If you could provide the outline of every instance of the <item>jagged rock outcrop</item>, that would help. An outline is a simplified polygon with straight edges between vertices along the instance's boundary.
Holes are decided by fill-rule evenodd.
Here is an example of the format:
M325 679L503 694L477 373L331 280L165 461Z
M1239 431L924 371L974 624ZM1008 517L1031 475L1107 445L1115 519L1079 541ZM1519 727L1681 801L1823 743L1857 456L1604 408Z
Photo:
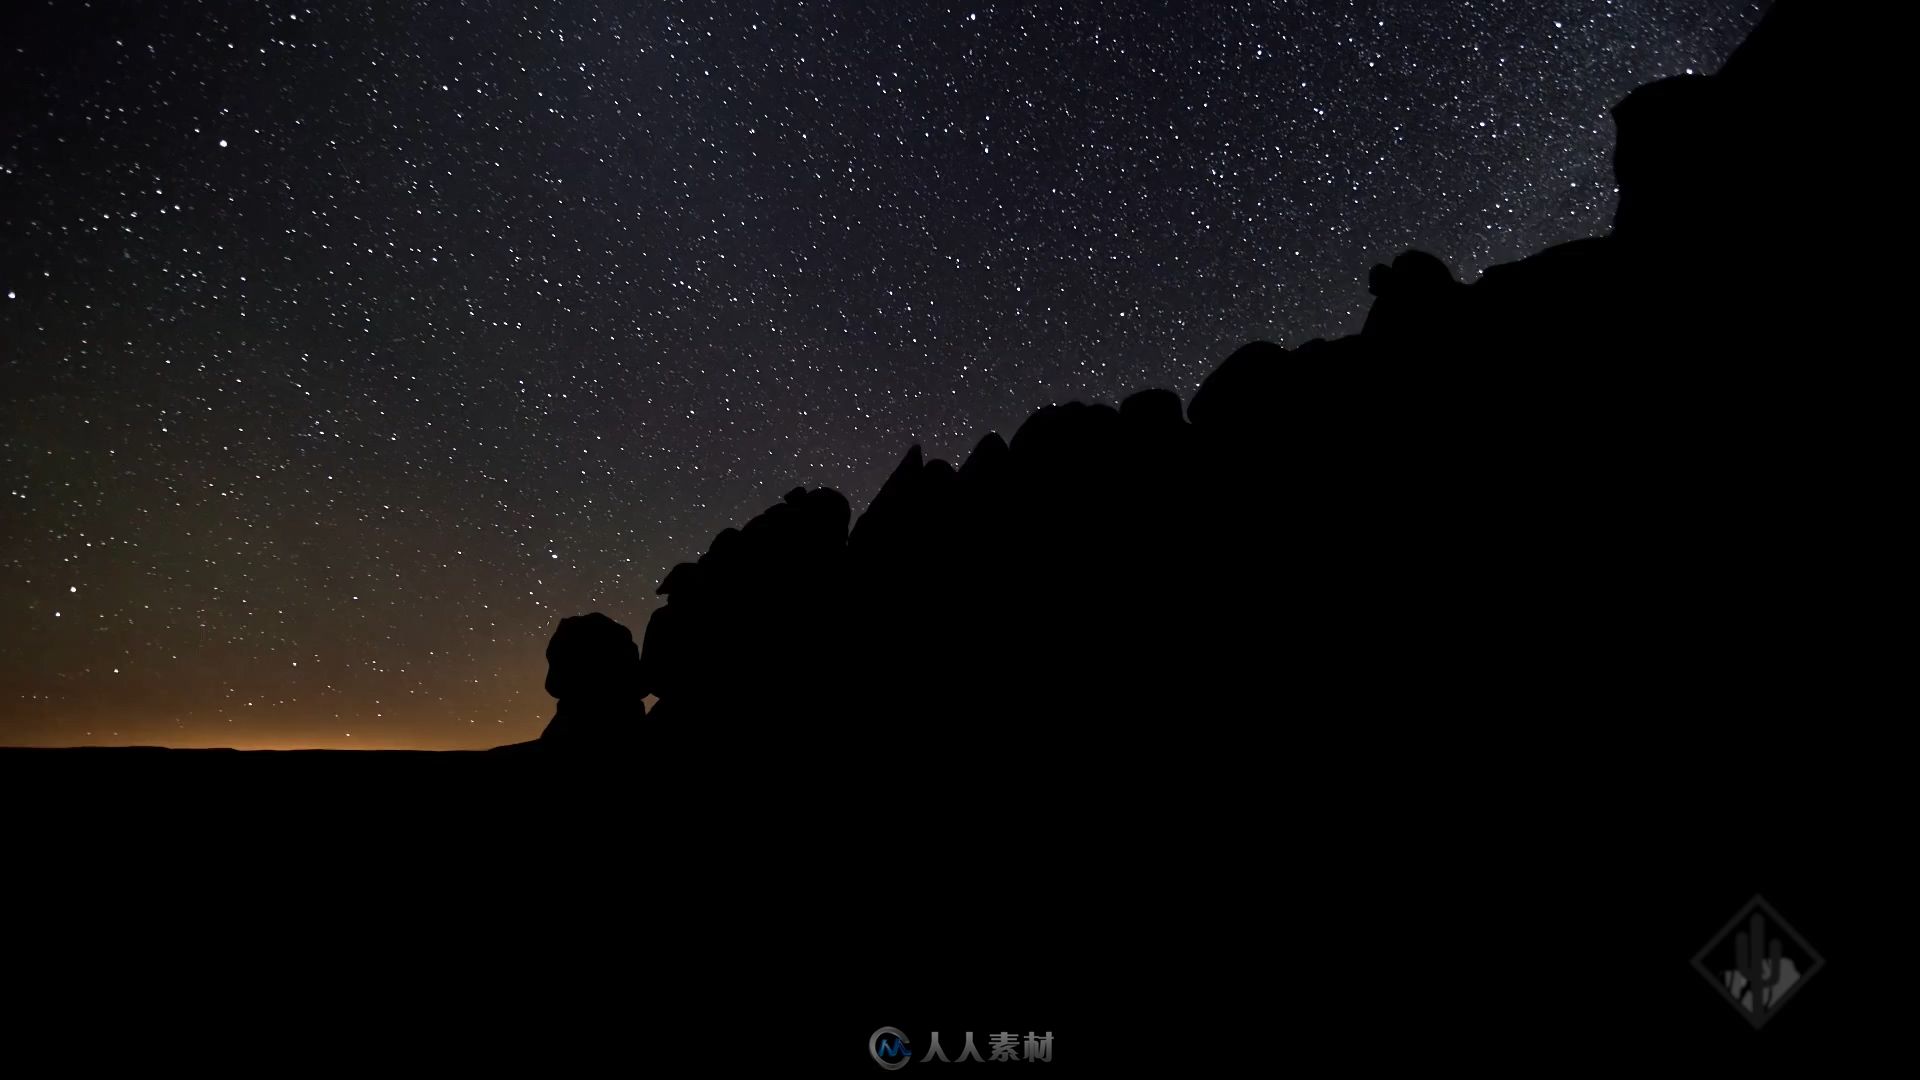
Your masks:
M1328 739L1388 726L1402 748L1458 747L1460 723L1533 725L1549 707L1578 727L1668 708L1694 710L1732 685L1770 685L1781 700L1801 700L1832 674L1836 596L1814 579L1846 580L1841 548L1858 517L1835 504L1876 469L1846 452L1859 436L1835 402L1857 379L1857 358L1821 354L1837 321L1840 244L1822 219L1841 183L1812 159L1837 150L1835 135L1793 110L1839 110L1843 84L1817 7L1783 2L1719 75L1663 79L1618 105L1620 212L1611 235L1566 243L1463 282L1434 255L1408 251L1370 275L1375 301L1360 334L1291 349L1256 341L1228 356L1182 408L1173 392L1149 389L1114 407L1073 402L1036 411L1007 442L989 434L957 469L912 448L856 523L837 493L800 490L668 576L647 633L640 685L660 698L648 725L682 732L753 729L758 745L827 756L880 740L924 763L956 758L988 777L996 754L1043 754L1054 768L1223 767L1248 733L1279 739L1312 761Z
M649 623L639 681L642 693L658 697L652 718L665 725L719 716L761 716L809 690L807 682L824 676L839 638L833 599L838 590L851 510L845 498L833 490L795 488L776 506L739 529L724 529L697 562L677 565L657 590L668 598Z
M590 749L629 746L637 740L644 711L638 649L628 628L599 612L562 619L546 650L549 668L545 683L547 693L557 699L556 713L543 732L538 745L555 748Z

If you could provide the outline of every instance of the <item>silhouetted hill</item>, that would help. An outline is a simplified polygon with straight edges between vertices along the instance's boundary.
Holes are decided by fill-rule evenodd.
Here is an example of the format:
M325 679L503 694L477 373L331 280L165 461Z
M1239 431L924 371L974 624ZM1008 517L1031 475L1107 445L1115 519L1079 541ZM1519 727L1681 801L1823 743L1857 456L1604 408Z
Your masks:
M958 467L911 449L857 521L838 492L801 489L666 575L627 696L658 696L642 724L656 749L727 746L741 766L846 761L884 745L920 767L1149 769L1160 781L1193 781L1192 769L1280 768L1255 748L1353 754L1364 730L1392 735L1371 751L1414 757L1474 744L1614 747L1639 769L1687 770L1765 714L1802 715L1828 707L1860 652L1859 590L1870 589L1883 430L1867 422L1882 364L1833 352L1847 252L1834 226L1856 154L1826 117L1849 110L1832 10L1783 3L1718 74L1667 79L1636 90L1617 106L1619 205L1611 233L1558 246L1463 283L1437 258L1415 250L1373 269L1363 332L1291 348L1255 342L1229 356L1186 402L1158 388L1113 405L1074 403L1038 410L1007 440L989 434Z

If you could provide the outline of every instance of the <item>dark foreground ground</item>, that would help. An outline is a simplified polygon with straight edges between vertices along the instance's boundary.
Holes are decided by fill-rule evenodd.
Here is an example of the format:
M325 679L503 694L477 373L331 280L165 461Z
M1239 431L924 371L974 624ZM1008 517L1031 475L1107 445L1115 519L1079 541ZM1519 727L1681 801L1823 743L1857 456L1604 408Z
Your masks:
M9 1040L76 1065L233 1068L619 1069L877 1075L864 1041L878 1026L938 1032L952 1054L960 1032L1055 1032L1055 1070L1124 1075L1338 1062L1362 1070L1460 1066L1497 1075L1582 1073L1634 1065L1849 1072L1906 1028L1900 995L1908 833L1893 817L1900 789L1868 752L1851 772L1786 753L1775 777L1647 772L1615 784L1599 771L1488 758L1476 773L1441 755L1359 761L1315 750L1316 765L1275 773L1222 761L1215 786L1163 787L1142 772L1056 777L1033 765L986 773L817 768L803 779L756 761L599 766L532 755L89 751L0 753L7 845ZM1752 1031L1688 962L1754 893L1762 893L1829 962L1764 1030Z

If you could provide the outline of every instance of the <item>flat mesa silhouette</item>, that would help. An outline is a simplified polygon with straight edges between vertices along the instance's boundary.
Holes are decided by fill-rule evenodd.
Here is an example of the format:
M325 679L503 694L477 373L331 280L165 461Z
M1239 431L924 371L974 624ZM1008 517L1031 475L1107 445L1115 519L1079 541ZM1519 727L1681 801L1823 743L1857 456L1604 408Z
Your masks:
M1657 723L1662 708L1759 696L1776 708L1818 702L1845 661L1850 560L1883 436L1856 400L1872 370L1832 354L1844 251L1829 218L1857 152L1826 118L1844 111L1839 17L1812 4L1779 3L1718 74L1666 79L1637 89L1616 106L1618 210L1610 235L1562 244L1464 283L1436 256L1412 250L1371 271L1372 305L1360 334L1288 348L1257 341L1227 357L1185 405L1168 389L1146 389L1119 404L1059 404L1031 414L1009 441L990 433L958 467L911 448L857 521L839 492L800 489L667 574L635 665L617 623L596 622L611 648L562 626L549 651L560 708L539 747L625 746L639 724L652 742L747 730L771 760L796 747L827 754L879 738L928 762L1075 750L1074 763L1215 757L1235 729L1260 730L1277 709L1316 721L1285 735L1298 744L1345 724L1410 723L1413 741L1450 738L1452 714L1528 723L1547 702L1578 720ZM574 678L599 688L576 702Z

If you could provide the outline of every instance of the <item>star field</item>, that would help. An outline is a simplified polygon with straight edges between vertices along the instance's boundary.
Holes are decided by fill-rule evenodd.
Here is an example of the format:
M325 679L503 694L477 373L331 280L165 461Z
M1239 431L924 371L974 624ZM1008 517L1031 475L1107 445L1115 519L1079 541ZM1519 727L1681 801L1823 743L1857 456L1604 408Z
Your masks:
M1412 246L1436 252L1464 277L1556 242L1605 231L1612 212L1610 104L1654 77L1714 69L1760 18L1762 2L1091 4L1040 11L995 4L467 4L59 3L19 5L0 83L0 506L0 744L457 747L531 739L551 715L542 650L559 617L600 609L641 632L663 573L798 484L839 487L860 509L911 443L957 463L987 430L1009 434L1033 407L1166 385L1186 394L1235 346L1260 337L1286 344L1358 330L1368 267Z

